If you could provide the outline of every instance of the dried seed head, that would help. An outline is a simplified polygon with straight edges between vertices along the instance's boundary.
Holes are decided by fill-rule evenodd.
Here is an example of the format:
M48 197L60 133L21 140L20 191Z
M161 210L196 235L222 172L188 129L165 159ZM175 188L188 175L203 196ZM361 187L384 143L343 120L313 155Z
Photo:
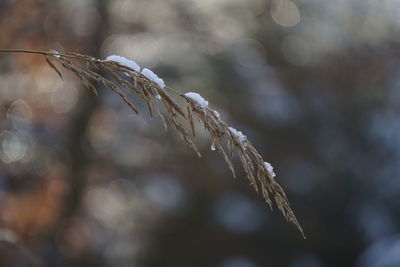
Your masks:
M111 56L104 60L95 59L89 56L75 53L61 54L57 52L46 56L46 62L61 77L61 71L51 62L50 57L59 62L63 68L75 74L90 91L97 92L93 83L102 84L116 93L135 113L139 114L138 110L129 99L128 95L133 95L144 100L148 107L150 116L156 115L161 121L166 129L166 121L176 130L179 135L196 153L199 157L201 156L193 140L196 136L194 122L196 117L209 134L212 142L212 150L216 150L223 158L235 178L235 171L231 159L237 153L250 184L256 192L261 192L265 200L272 208L273 201L286 219L295 225L304 237L303 232L291 208L288 200L283 190L275 180L275 174L270 163L265 161L242 132L231 127L221 120L220 115L217 111L209 108L209 103L198 93L190 92L183 95L172 88L166 87L164 81L149 69L144 68L141 72L138 64L132 61L119 56ZM166 89L170 90L186 100L186 113L168 93ZM71 60L76 60L89 66L84 68L74 64ZM186 130L181 121L185 122L190 126L191 134ZM166 114L166 119L162 116L161 106Z

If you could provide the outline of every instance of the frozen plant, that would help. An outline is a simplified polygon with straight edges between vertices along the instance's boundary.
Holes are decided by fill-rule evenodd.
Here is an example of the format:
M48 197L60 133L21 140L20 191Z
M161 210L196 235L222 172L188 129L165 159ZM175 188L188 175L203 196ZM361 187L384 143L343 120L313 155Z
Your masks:
M95 84L99 84L111 89L137 114L141 113L131 101L129 96L134 96L141 99L146 103L150 116L157 116L167 128L167 121L171 127L175 129L181 138L195 151L197 155L201 156L194 142L196 135L194 120L199 120L209 134L213 148L223 157L234 177L235 173L233 164L231 160L234 154L238 156L247 178L256 192L260 192L270 206L275 203L287 220L294 224L304 237L302 229L281 186L274 180L275 174L271 165L266 162L243 133L227 125L220 117L218 112L210 108L208 102L197 93L191 92L183 94L176 90L165 86L164 81L149 69L145 68L140 72L140 67L135 62L119 56L111 56L104 60L97 59L90 56L70 52L64 53L41 51L0 49L0 52L15 53L30 53L43 55L48 65L62 77L59 66L77 76L85 87L91 91L96 92ZM172 92L186 101L183 109L168 92ZM189 125L191 131L187 130L184 123ZM120 76L130 70L129 75Z
M147 78L151 81L155 82L159 87L163 89L165 88L165 84L163 80L164 79L159 78L154 72L147 68L144 68L141 73Z
M243 144L244 144L244 141L248 138L240 131L239 131L232 127L229 127L229 129L233 136L235 136L240 143Z
M106 61L112 61L117 63L121 65L129 68L137 72L140 72L140 67L135 61L127 59L127 58L117 55L111 55L106 58Z
M276 175L273 170L273 166L268 162L264 162L264 165L271 177L274 178Z
M208 107L208 101L205 100L200 94L192 92L187 92L189 93L185 93L185 96L190 99L192 100L202 108L204 108L203 109Z

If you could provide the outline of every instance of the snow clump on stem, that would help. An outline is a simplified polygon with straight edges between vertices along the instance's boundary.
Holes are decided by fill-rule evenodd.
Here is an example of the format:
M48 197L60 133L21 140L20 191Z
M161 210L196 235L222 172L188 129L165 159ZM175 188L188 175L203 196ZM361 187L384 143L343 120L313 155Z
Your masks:
M163 80L164 79L159 78L154 72L147 68L145 68L141 71L142 75L143 75L150 80L156 83L159 87L163 89L165 88L165 84Z
M121 65L132 69L137 72L140 72L140 67L135 61L127 59L127 58L121 56L115 55L111 55L106 58L106 61L112 61L117 63Z
M205 100L200 94L192 92L187 92L189 93L185 93L185 96L190 99L192 100L199 105L203 109L208 107L208 101Z

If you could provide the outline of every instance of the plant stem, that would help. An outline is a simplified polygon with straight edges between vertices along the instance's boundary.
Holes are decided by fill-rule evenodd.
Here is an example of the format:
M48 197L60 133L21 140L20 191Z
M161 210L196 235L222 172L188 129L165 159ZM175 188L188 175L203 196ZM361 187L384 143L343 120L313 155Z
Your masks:
M74 55L72 55L60 53L56 51L44 51L36 50L18 49L0 49L0 53L19 53L34 54L38 54L46 56L47 55L56 56L60 56L70 58L76 58L76 56Z
M53 55L57 54L55 52L43 51L34 50L16 49L0 49L0 52L7 53L27 53L34 54L49 55Z

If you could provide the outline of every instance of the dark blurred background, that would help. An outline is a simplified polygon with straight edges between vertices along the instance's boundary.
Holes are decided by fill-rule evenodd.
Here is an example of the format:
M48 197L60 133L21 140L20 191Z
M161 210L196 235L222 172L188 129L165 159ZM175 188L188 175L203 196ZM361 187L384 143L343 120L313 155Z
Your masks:
M202 131L196 141L204 157L199 160L171 129L167 134L158 121L149 119L144 110L141 117L135 116L121 100L106 88L98 88L99 98L92 95L70 75L62 82L39 55L0 54L0 266L87 266L186 267L190 266L245 267L335 267L340 266L375 267L400 267L400 163L400 0L344 0L332 1L310 0L198 0L0 0L0 48L18 48L44 50L73 51L103 58L111 54L117 54L136 60L141 66L151 68L171 86L183 92L197 91L210 101L210 105L220 111L223 119L244 132L275 169L278 181L286 191L306 235L306 240L276 211L270 211L265 202L252 191L241 169L235 181L221 158L211 149L209 137Z

